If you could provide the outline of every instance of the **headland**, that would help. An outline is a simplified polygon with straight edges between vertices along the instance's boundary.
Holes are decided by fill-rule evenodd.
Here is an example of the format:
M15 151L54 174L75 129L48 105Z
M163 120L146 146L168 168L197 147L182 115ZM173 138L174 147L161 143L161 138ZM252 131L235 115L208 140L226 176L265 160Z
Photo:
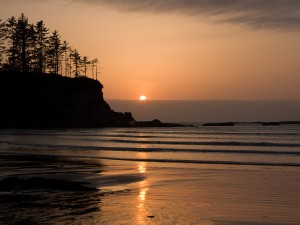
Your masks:
M150 127L181 126L177 124L167 124L163 123L158 120L140 122L135 120L130 112L115 112L106 102L103 97L103 86L99 81L84 77L71 78L55 74L37 73L5 72L0 72L0 99L1 103L0 120L0 128L11 128L16 129L20 128L29 129L70 128L88 128L111 127Z

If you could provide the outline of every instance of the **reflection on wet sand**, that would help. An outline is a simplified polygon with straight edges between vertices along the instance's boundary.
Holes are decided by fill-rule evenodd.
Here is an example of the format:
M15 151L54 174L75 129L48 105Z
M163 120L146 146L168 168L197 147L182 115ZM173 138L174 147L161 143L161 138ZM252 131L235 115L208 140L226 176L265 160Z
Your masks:
M141 188L139 192L138 198L138 202L137 207L138 205L137 214L137 220L138 224L146 224L147 214L148 216L148 211L146 203L146 197L148 189L149 188Z
M142 174L145 174L147 169L146 165L147 167L147 163L145 162L139 162L138 165L138 172Z
M136 212L137 224L141 224L142 225L146 224L147 221L146 221L148 213L147 211L146 200L147 193L149 189L147 186L147 180L145 180L140 182L139 183L139 193L137 199L137 210ZM137 166L138 173L143 174L145 175L147 171L147 163L145 162L139 162L138 161ZM149 157L147 152L140 152L138 153L137 154L137 158L142 159L146 159ZM146 144L142 144L141 143L140 148L147 148L147 146ZM143 138L142 138L139 140L147 140ZM142 137L143 137L143 134L138 135Z
M139 192L137 198L137 210L136 212L137 224L139 224L143 225L147 223L147 217L149 214L149 208L147 208L146 198L149 190L149 187L147 187L147 180L145 180L140 182L139 183ZM138 162L137 166L138 172L142 174L146 174L147 170L147 163L145 162ZM144 154L143 157L146 157Z

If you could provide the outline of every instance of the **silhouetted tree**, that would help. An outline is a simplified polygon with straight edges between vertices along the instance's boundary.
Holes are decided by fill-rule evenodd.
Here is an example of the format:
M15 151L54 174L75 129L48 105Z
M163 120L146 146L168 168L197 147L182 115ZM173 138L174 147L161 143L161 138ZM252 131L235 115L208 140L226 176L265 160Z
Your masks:
M49 31L46 27L43 20L39 21L35 25L28 22L28 18L22 13L18 19L12 17L4 21L0 18L0 69L3 70L23 72L30 72L43 73L48 72L58 74L64 72L65 76L70 76L71 78L73 72L76 78L83 71L86 78L88 69L92 66L92 73L94 79L95 70L96 68L96 79L97 77L97 66L98 60L96 59L89 61L87 56L81 57L76 48L74 51L65 40L63 43L57 29L49 36Z
M32 32L31 27L28 22L28 18L23 14L21 14L17 21L16 31L17 41L17 59L19 62L20 68L19 68L21 72L25 72L29 71L30 67L29 65L30 63L31 50L32 36Z
M64 56L64 62L65 76L68 76L68 48L69 50L68 42L64 41L62 45L62 49ZM63 68L61 65L61 69ZM62 70L61 73L62 75Z
M71 46L69 46L68 51L68 69L69 77L72 77L72 56L73 50Z
M35 71L40 73L41 72L45 72L46 68L47 57L46 53L47 49L47 46L49 42L48 36L49 30L46 28L44 23L42 19L41 21L37 22L34 28L35 28L35 46L36 50L35 58L36 62Z
M81 67L81 57L77 50L75 49L71 54L71 56L73 64L75 67L74 71L73 71L75 75L76 78L77 76L78 78Z
M36 41L37 39L35 29L33 24L30 24L29 27L29 52L28 61L29 59L28 66L28 71L35 71L37 66L38 61L37 58L37 48Z
M61 65L61 61L62 53L63 53L61 40L57 30L55 30L49 38L48 58L48 68L50 71L51 72L57 74L59 73L59 69Z
M95 79L95 73L96 75L96 79L97 81L98 67L98 62L99 62L97 58L95 60L94 58L91 62L92 76L93 79Z
M96 67L96 80L98 80L98 65L99 61L96 57L95 61Z
M5 51L5 41L6 35L5 24L0 18L0 69L2 69L2 63L4 59Z
M14 71L18 69L17 60L17 47L18 37L16 31L17 23L17 19L16 21L15 17L10 17L12 18L7 19L6 26L6 35L5 35L7 43L7 48L6 52L7 60L7 69L11 71Z
M84 56L82 60L82 62L84 69L84 75L86 78L87 74L87 68L90 63L88 60L88 57L86 56Z

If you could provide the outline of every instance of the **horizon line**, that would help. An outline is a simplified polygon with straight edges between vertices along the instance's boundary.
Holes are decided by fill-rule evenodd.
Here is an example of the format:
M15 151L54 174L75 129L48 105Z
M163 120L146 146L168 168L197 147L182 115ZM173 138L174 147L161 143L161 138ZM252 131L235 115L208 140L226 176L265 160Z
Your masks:
M265 102L270 101L268 102L274 101L272 102L289 101L300 101L300 99L147 99L147 100L143 102L160 101L216 101L214 102L223 101L229 101L234 102L232 101L239 102L237 101L251 102L258 101ZM140 102L140 100L138 99L125 99L109 98L105 98L106 101L135 101Z

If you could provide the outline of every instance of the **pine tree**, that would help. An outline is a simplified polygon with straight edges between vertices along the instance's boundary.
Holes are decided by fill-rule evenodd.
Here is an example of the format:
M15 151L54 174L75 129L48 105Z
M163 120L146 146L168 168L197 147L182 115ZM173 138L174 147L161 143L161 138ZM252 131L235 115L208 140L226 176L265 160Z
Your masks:
M0 69L2 69L2 64L4 59L5 53L5 41L6 35L5 24L0 18Z
M81 66L81 57L77 50L75 49L72 53L71 55L73 64L75 67L74 71L73 72L75 73L75 77L78 77L80 72Z
M59 69L61 65L61 59L63 51L62 48L62 44L60 39L60 35L59 35L57 30L55 30L49 38L49 43L48 54L48 68L51 73L59 74Z
M91 62L92 76L93 79L95 79L95 69L96 71L96 81L97 79L98 68L96 67L99 65L97 65L99 61L98 61L97 57L95 60L94 58Z
M17 25L17 21L15 17L8 18L5 24L6 26L6 35L7 45L8 45L6 50L7 62L7 69L11 71L15 71L19 68L17 60L17 46L18 38L16 29Z
M68 55L69 45L67 41L64 41L62 45L62 49L64 57L64 61L63 59L64 62L65 76L68 76ZM63 74L62 71L61 74ZM62 66L61 69L63 68Z
M88 60L88 57L86 56L84 56L82 60L82 62L84 69L84 75L86 78L87 74L87 68L90 63Z
M49 40L47 34L48 36L49 31L45 26L45 25L42 19L41 21L37 22L34 28L35 28L35 39L36 53L35 57L36 63L35 71L39 73L43 72L44 73L46 69L46 63L47 57L46 53L47 47Z
M97 66L98 60L96 59L89 61L87 56L81 57L76 48L74 51L65 40L63 43L57 30L55 30L49 37L49 31L42 20L35 24L30 24L27 17L22 13L18 19L12 17L3 22L0 18L0 70L4 70L22 72L30 72L43 73L48 72L58 74L60 71L62 75L64 70L65 76L72 76L73 72L77 78L82 71L86 77L90 64L92 68L93 79L96 70L96 80L97 78L98 70Z
M28 40L29 48L29 55L27 56L28 58L28 70L32 72L36 72L36 68L38 63L37 56L37 47L36 43L37 39L34 25L32 24L30 24L29 27L29 36Z
M68 52L68 71L69 77L72 77L72 58L73 48L70 46L69 45Z
M99 61L96 57L95 61L96 73L96 80L98 80L98 65Z
M20 68L18 69L22 72L28 72L30 69L30 64L31 46L32 32L31 27L28 22L28 18L23 14L21 14L21 15L18 19L16 28L17 42L17 59L19 62Z

